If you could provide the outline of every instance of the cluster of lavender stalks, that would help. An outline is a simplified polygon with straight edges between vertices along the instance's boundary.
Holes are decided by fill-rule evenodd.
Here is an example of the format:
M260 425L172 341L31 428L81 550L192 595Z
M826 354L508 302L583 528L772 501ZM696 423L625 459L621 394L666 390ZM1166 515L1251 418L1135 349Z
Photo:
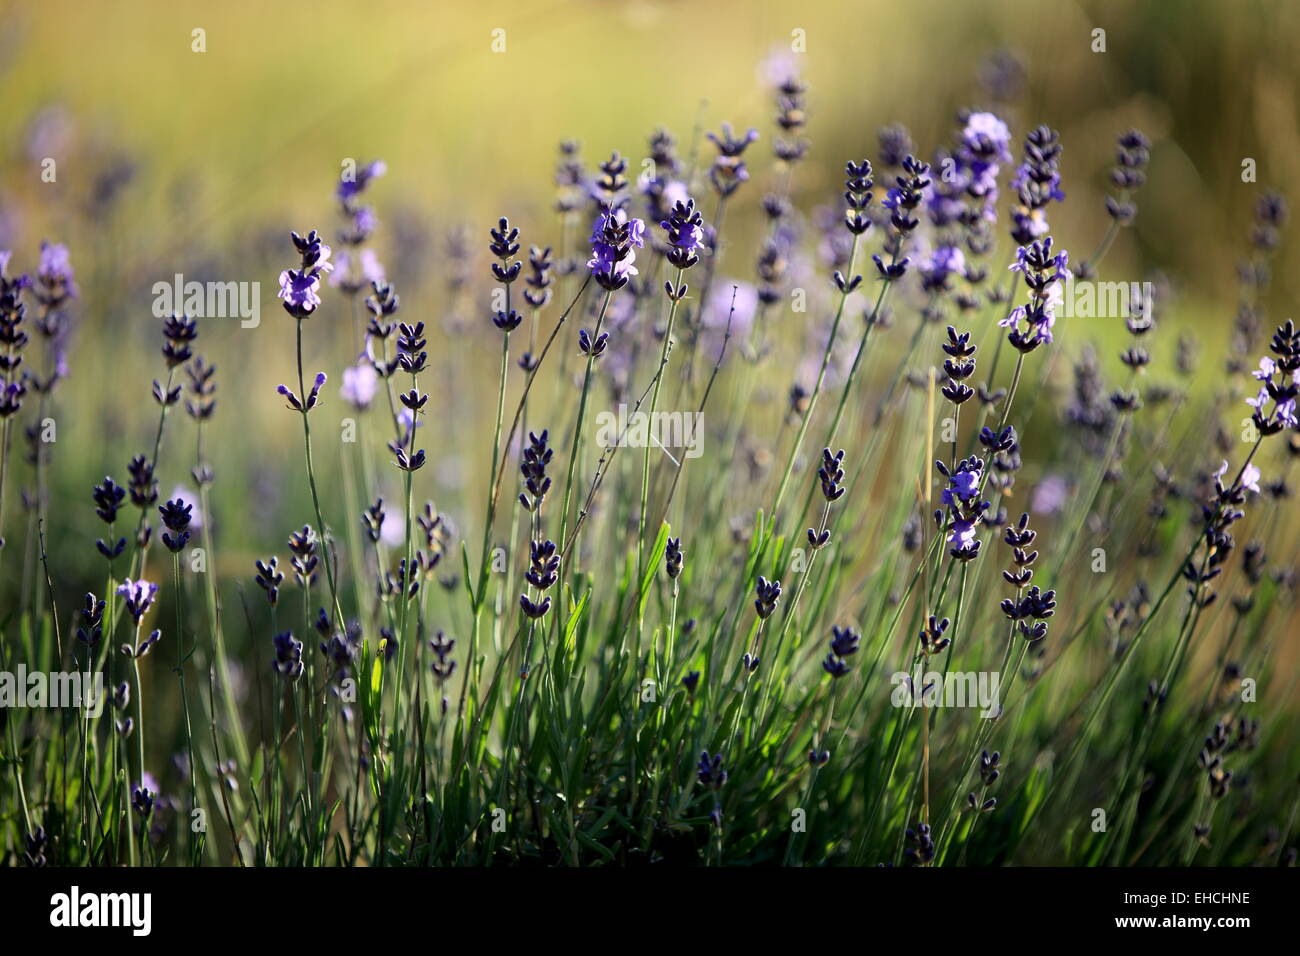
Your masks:
M1157 301L1132 303L1122 383L1108 394L1091 347L1077 353L1064 436L1043 437L1072 470L1040 474L1033 494L1013 505L1031 415L1042 415L1060 344L1079 330L1058 318L1067 281L1094 278L1117 237L1135 222L1151 146L1137 131L1120 136L1106 205L1110 226L1090 258L1074 263L1048 226L1063 199L1059 134L1044 125L1028 131L1017 162L1008 126L993 112L962 113L954 141L923 162L900 125L882 130L878 159L847 162L842 197L809 227L794 211L796 172L808 160L803 85L793 76L778 85L775 169L751 284L721 276L727 212L751 199L750 150L760 136L724 126L682 159L666 131L650 138L653 174L632 183L619 153L587 170L575 143L564 143L556 176L557 246L523 248L520 228L503 216L487 233L491 307L477 319L500 350L490 428L453 448L446 431L483 396L441 384L482 334L451 344L404 308L371 243L379 221L366 199L384 164L355 169L338 184L339 239L298 232L277 293L294 331L296 360L276 392L301 425L303 484L287 552L256 559L251 595L235 613L212 501L217 369L196 352L200 324L183 314L165 319L152 442L92 490L103 584L74 602L46 559L51 447L40 435L67 369L68 319L80 298L67 249L45 244L34 274L13 276L0 252L0 535L18 439L27 438L27 572L11 578L23 544L0 547L0 581L20 613L5 613L3 660L106 675L109 720L4 711L6 841L0 852L28 863L350 864L728 862L952 864L1009 860L1104 863L1281 860L1296 816L1261 849L1244 849L1263 825L1238 812L1215 819L1260 731L1231 690L1261 656L1234 644L1285 625L1272 603L1293 586L1293 567L1268 568L1262 541L1235 547L1259 500L1287 498L1283 461L1299 454L1300 331L1288 319L1261 348L1268 264L1288 215L1279 195L1261 197L1216 421L1249 407L1249 428L1200 440L1174 468L1176 413L1192 396L1145 380ZM647 439L595 443L593 421L606 397L650 418L666 409L705 421L703 462ZM453 455L482 455L480 516L435 507L431 467ZM178 405L193 423L192 495L160 495L163 440L179 441ZM1000 697L989 715L945 709L946 684L973 671L999 675ZM304 340L348 340L340 390L304 362ZM447 265L451 312L473 302L471 255L460 237ZM1206 667L1193 667L1225 588L1232 590L1230 633ZM1063 659L1083 678L1055 701L1040 688ZM1165 717L1172 698L1210 733L1203 746ZM808 271L814 244L829 278L817 290L795 286ZM879 339L910 325L901 358ZM1191 346L1182 341L1176 362L1190 385ZM141 663L173 648L171 673ZM163 709L159 684L172 679L177 709ZM1153 842L1167 819L1179 823L1171 843ZM248 700L249 667L267 676ZM987 565L1005 565L997 595ZM1295 549L1279 520L1274 544ZM242 655L226 648L237 621Z

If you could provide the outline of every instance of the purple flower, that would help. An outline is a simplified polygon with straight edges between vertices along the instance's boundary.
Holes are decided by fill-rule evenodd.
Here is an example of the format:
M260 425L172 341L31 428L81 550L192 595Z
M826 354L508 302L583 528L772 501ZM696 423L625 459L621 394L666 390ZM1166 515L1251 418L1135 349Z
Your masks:
M133 647L129 644L122 644L121 649L122 653L128 657L135 659L143 658L161 639L161 630L155 629L146 637Z
M1060 510L1068 495L1068 485L1064 478L1058 475L1048 475L1035 487L1032 498L1031 509L1035 514L1051 514Z
M1062 151L1057 132L1046 126L1038 126L1026 136L1023 161L1012 180L1011 186L1016 192L1020 204L1012 212L1012 237L1019 244L1024 245L1047 234L1049 228L1045 211L1050 202L1064 200L1064 194L1060 187L1059 159Z
M709 140L713 142L722 156L739 156L754 142L759 138L759 133L755 128L751 128L741 137L737 138L730 124L724 122L721 126L721 133L716 134L712 132L706 134Z
M1256 397L1245 399L1246 403L1255 409L1256 424L1261 426L1268 434L1286 427L1293 427L1298 423L1295 414L1296 403L1294 399L1286 399L1278 402L1271 415L1266 415L1264 409L1271 398L1268 387L1262 387Z
M36 275L35 292L36 298L43 304L52 309L61 305L66 299L73 298L78 294L67 247L62 244L55 244L43 240Z
M723 349L729 335L733 343L747 339L753 328L759 305L758 289L751 284L740 280L720 279L715 290L710 296L700 320L701 351L712 362L716 362L723 357Z
M948 245L937 246L928 256L918 262L917 267L921 274L923 288L927 291L936 291L946 289L951 276L965 277L966 265L964 255L960 248Z
M371 249L362 249L355 259L358 268L354 268L354 257L346 251L339 252L337 259L337 268L328 280L332 287L341 288L346 291L355 292L371 284L383 284L386 280L386 272L375 251Z
M132 788L131 801L133 810L146 819L152 814L157 797L157 792L143 784L139 784Z
M639 219L628 217L626 211L622 208L615 210L604 210L598 215L594 224L591 239L593 247L600 243L604 240L606 230L612 227L627 227L627 242L636 247L644 247L644 222Z
M756 74L759 81L765 85L775 87L799 76L797 56L784 45L777 45L757 65Z
M1053 252L1053 239L1049 236L1018 248L1016 261L1009 269L1023 274L1029 297L1027 305L1015 307L998 325L1011 329L1007 340L1022 353L1028 353L1040 346L1053 342L1052 329L1055 319L1055 307L1063 300L1059 282L1071 277L1067 252ZM1022 330L1020 324L1023 320L1028 327Z
M951 532L947 539L951 546L948 554L961 561L969 561L978 557L981 545L975 534L977 526L983 521L989 502L981 499L979 494L985 472L985 461L975 455L959 462L956 469L951 469L941 461L935 461L935 467L949 482L940 499L947 507L947 514L941 509L934 511L934 519L938 526Z
M966 549L971 547L975 544L976 534L976 522L961 518L955 518L951 526L951 533L946 541L957 549Z
M273 643L276 656L273 662L273 670L278 674L291 680L295 680L303 674L304 665L302 661L302 655L303 643L294 638L292 632L287 631L273 636Z
M1005 123L992 113L986 112L971 113L962 132L962 140L967 149L977 155L997 156L1005 162L1010 160L1009 146L1010 142L1010 133Z
M1027 278L1033 275L1043 275L1053 273L1043 281L1054 282L1070 278L1072 274L1068 267L1069 256L1067 252L1052 253L1053 244L1050 237L1040 242L1035 242L1019 247L1017 251L1016 262L1009 267L1010 271L1022 272Z
M72 284L74 276L67 245L42 241L37 274L42 282L48 285L54 285L59 283Z
M1289 399L1278 404L1275 413L1277 420L1287 427L1295 427L1297 424L1297 418L1295 414L1296 402L1294 399Z
M958 471L951 476L950 487L943 490L941 499L944 504L953 505L957 504L956 497L963 502L968 502L978 494L981 472L977 471Z
M277 385L277 392L285 398L290 408L305 413L315 407L319 402L319 394L327 379L325 372L318 372L314 380L312 388L304 400L300 400L296 393L284 384Z
M942 197L943 205L932 205L931 213L937 222L946 221L958 211L951 203L962 192L980 202L978 213L983 221L992 222L996 219L997 182L1001 165L1012 160L1009 150L1010 134L1004 122L990 112L970 113L959 137L958 144L951 158L953 167L951 181L936 186L936 196Z
M359 411L367 410L376 395L378 386L378 374L370 364L360 364L356 366L345 368L342 373L342 383L339 396Z
M727 781L728 775L723 766L723 756L719 753L711 757L707 751L702 751L697 767L697 774L699 782L708 789L719 790Z
M149 609L158 591L158 585L142 579L135 582L127 577L117 589L116 593L123 596L127 608L138 625L139 621Z
M281 272L279 279L280 290L277 297L284 300L288 309L308 314L315 311L321 302L318 292L320 284L319 275L314 272L305 273L299 270L290 269Z
M387 173L386 163L381 160L375 160L357 169L354 176L346 178L341 178L337 190L338 198L346 203L364 191L371 180L381 177Z
M628 217L624 209L606 210L597 217L591 238L592 256L587 263L598 283L609 291L614 291L626 285L630 277L639 274L634 264L635 258L634 248L644 246L644 221Z
M292 241L301 258L300 268L283 270L279 278L280 290L277 297L284 301L284 309L295 318L301 320L311 315L321 302L319 295L320 277L333 271L334 265L330 260L331 250L313 229L304 237L291 232Z
M730 124L723 123L720 134L708 133L708 138L715 144L719 153L709 171L710 182L720 197L730 196L743 183L749 180L749 174L742 155L749 146L758 139L758 131L752 128L741 138L736 137Z
M1246 465L1242 473L1241 482L1242 486L1257 493L1261 491L1258 483L1261 476L1261 470L1252 463Z
M190 519L190 527L196 530L202 528L202 510L199 498L181 485L175 485L169 500L178 500L185 506L193 510Z
M693 199L688 198L684 201L676 203L667 219L660 222L660 226L666 231L669 244L673 247L669 254L670 260L680 267L688 267L698 261L697 254L705 247L705 232L702 226L702 216L696 209Z

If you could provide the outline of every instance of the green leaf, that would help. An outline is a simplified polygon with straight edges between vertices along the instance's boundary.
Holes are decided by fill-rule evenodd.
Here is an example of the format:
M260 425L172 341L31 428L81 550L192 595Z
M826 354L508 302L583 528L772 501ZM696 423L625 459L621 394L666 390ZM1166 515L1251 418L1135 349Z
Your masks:
M638 600L638 614L643 615L646 601L656 573L663 557L670 532L670 525L665 520L662 524L653 546L650 560L647 564L644 576L641 582Z
M474 585L470 569L470 560L466 543L462 540L461 544L463 569L463 576L465 587L471 602L472 607L476 610L478 606L478 602L476 598Z
M383 649L379 648L374 658L371 671L370 690L372 695L377 699L381 692L383 673L383 664L384 658Z
M584 611L588 605L592 590L588 589L583 594L574 607L566 623L563 643L566 653L571 649L573 638Z

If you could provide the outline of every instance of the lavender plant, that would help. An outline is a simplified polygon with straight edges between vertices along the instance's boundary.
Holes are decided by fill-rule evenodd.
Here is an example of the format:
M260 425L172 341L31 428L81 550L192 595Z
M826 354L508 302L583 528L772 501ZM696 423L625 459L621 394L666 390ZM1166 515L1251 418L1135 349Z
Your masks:
M776 105L768 157L749 126L650 133L643 170L617 150L589 170L573 140L532 202L527 170L487 198L504 210L479 245L468 226L422 242L404 210L368 188L381 175L409 185L412 170L374 160L335 182L324 156L315 175L341 218L334 255L320 232L291 233L296 261L278 275L278 298L294 327L268 326L255 344L187 302L161 320L165 376L141 389L133 341L79 343L83 319L135 310L129 283L81 243L41 245L29 278L0 252L0 670L82 671L105 678L109 719L11 705L2 679L0 860L21 865L441 866L446 865L1271 865L1294 858L1297 817L1289 657L1294 651L1297 524L1290 491L1300 450L1300 334L1268 269L1286 251L1287 204L1262 188L1242 211L1250 221L1232 328L1216 338L1168 288L1129 299L1110 325L1078 315L1077 291L1127 283L1137 259L1159 260L1136 206L1181 187L1160 177L1169 135L1122 131L1113 155L1085 139L1071 115L1025 127L1001 69L993 108L962 109L950 135L921 116L880 129L872 158L837 159L816 85L779 63L766 88ZM42 428L77 410L76 453L52 454ZM268 370L293 368L276 392L302 428L268 415ZM90 388L142 403L121 421L86 398ZM268 256L249 246L230 259L265 274ZM1193 344L1224 361L1193 369ZM172 641L175 665L150 652ZM1095 223L1075 200L1093 194Z

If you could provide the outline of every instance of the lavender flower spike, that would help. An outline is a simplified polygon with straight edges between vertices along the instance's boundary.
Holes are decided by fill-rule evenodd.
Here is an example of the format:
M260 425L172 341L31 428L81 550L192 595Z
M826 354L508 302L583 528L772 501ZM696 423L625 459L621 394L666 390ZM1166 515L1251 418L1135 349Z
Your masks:
M116 593L123 596L127 610L131 614L137 625L151 605L158 591L158 585L142 579L134 581L127 577L117 589Z
M285 310L296 319L302 320L310 316L320 304L321 300L318 294L321 276L334 270L330 261L331 249L313 229L304 237L291 232L294 245L301 257L300 268L283 270L279 278L280 291L277 295L283 302Z

